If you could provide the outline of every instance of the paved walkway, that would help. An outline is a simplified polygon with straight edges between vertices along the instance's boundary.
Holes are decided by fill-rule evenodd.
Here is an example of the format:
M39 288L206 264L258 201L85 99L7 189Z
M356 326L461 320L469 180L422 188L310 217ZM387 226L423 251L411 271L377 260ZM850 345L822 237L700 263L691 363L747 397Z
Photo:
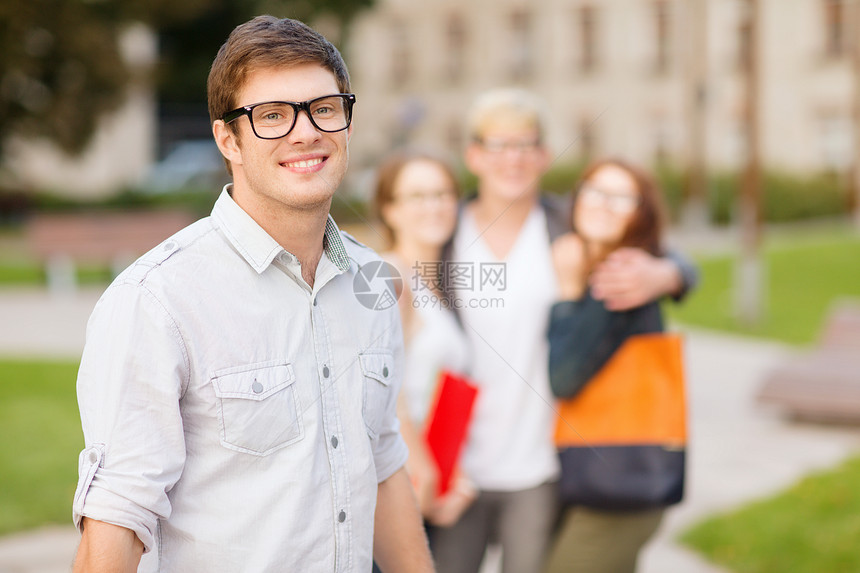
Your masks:
M851 428L794 423L779 416L778 412L755 405L754 400L762 375L772 366L790 354L791 349L783 345L698 331L689 330L686 356L689 387L690 429L690 446L686 500L669 512L661 530L643 554L640 564L640 573L708 573L720 571L672 542L680 532L705 516L737 507L751 500L775 493L791 485L809 472L834 466L850 454L860 452L860 433Z
M28 357L46 356L79 359L83 348L87 319L104 288L88 288L59 293L28 289L0 289L0 356Z
M860 435L856 430L791 423L782 419L775 412L755 406L753 397L763 373L790 353L790 348L781 345L693 330L687 331L687 360L691 417L688 492L687 499L669 513L660 531L643 553L639 573L716 573L722 570L706 563L695 554L678 546L673 540L688 525L711 513L729 509L786 487L810 471L832 466L851 453L860 451ZM98 296L98 291L86 290L73 294L52 296L44 292L0 290L0 355L14 355L79 357L86 319ZM0 538L0 573L68 573L78 534L69 526L61 526Z

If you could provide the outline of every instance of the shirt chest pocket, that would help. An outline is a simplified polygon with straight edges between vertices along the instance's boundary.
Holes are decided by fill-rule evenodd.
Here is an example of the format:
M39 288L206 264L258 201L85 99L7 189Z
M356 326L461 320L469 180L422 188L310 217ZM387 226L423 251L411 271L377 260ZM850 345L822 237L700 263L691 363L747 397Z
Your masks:
M300 440L304 435L300 407L294 386L295 378L291 364L280 361L267 362L234 367L216 372L211 380L217 398L222 445L233 450L256 455L264 456Z
M363 393L362 414L368 433L374 439L384 430L393 423L393 419L396 414L396 395L390 383L394 380L393 363L393 356L390 352L381 351L377 352L366 352L359 355L359 360L363 376Z

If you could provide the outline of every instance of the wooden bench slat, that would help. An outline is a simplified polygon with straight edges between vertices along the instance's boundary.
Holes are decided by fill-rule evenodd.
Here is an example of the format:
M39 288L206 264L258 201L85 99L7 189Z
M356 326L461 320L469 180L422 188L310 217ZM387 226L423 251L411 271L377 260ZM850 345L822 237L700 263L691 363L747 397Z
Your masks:
M109 263L119 257L126 258L140 256L170 236L193 222L193 217L182 211L143 211L139 212L123 212L37 215L28 223L27 232L29 247L36 256L43 260L59 256L68 257L78 262L96 262Z
M776 405L798 417L822 421L860 423L860 305L855 302L840 302L831 309L817 347L808 353L794 357L783 364L774 368L766 377L756 396L759 402Z

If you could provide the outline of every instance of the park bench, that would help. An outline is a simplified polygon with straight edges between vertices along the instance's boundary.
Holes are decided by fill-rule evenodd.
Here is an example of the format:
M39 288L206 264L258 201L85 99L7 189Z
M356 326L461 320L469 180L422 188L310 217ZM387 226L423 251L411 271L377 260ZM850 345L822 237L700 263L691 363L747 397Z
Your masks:
M44 264L49 288L56 292L73 291L76 287L76 266L82 264L109 265L115 275L138 257L193 221L193 217L186 212L174 210L71 213L57 214L36 214L29 219L26 226L27 243L31 253Z
M775 405L797 418L808 420L841 423L860 423L860 303L844 301L835 305L830 312L824 330L816 347L808 352L792 357L769 372L757 396L759 403Z

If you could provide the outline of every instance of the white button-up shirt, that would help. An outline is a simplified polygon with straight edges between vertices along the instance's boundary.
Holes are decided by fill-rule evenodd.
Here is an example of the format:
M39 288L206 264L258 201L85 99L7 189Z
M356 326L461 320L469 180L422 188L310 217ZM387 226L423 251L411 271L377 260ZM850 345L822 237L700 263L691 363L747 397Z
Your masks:
M174 235L123 272L105 292L91 316L78 381L78 396L86 446L81 454L73 514L79 528L83 516L132 529L146 547L139 571L215 572L248 571L370 571L377 485L404 465L408 453L399 433L394 409L402 370L402 336L396 304L361 304L355 293L367 296L370 285L356 278L359 267L380 260L376 254L339 230L329 217L313 290L303 280L298 262L233 201L225 188L210 216Z

